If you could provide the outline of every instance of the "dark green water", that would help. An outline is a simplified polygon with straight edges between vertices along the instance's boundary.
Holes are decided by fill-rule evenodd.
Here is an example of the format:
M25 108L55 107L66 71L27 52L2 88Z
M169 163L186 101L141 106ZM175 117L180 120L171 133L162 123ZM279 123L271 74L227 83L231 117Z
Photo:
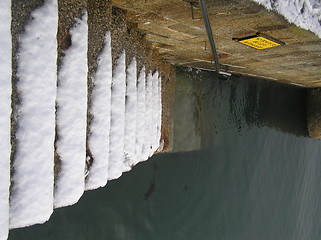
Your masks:
M306 137L305 90L264 81L234 76L228 81L218 79L214 73L179 72L178 87L186 81L192 82L196 108L193 115L198 124L201 137L201 150L158 155L146 162L140 164L117 180L108 183L105 188L85 193L79 202L74 206L56 210L48 223L27 228L10 231L9 240L20 239L90 240L96 239L171 240L181 239L188 240L291 240L319 240L321 235L321 166L320 162L321 150L320 141L310 139Z

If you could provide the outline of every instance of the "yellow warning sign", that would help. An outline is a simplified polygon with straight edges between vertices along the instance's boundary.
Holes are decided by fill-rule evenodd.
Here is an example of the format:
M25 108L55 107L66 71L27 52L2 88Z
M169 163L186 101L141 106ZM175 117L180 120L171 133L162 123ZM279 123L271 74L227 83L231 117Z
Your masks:
M252 38L248 38L243 40L239 40L239 42L249 46L260 50L269 48L279 46L280 44L276 42L270 40L264 37L260 36L255 36Z

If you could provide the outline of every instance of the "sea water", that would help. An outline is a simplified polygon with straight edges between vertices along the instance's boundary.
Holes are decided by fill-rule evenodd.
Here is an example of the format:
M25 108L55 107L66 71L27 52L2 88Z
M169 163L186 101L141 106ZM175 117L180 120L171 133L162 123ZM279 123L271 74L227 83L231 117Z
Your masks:
M10 231L9 239L76 240L122 239L143 240L216 240L319 240L321 235L321 145L319 140L307 138L306 119L306 90L301 88L258 79L234 75L229 79L221 78L215 73L184 69L178 69L176 90L188 89L184 102L178 99L173 106L173 119L186 119L190 124L174 124L174 138L180 139L180 143L174 142L173 147L175 152L156 155L149 160L139 164L119 179L109 182L106 187L93 191L86 192L76 205L56 210L50 220L44 224ZM179 112L177 108L186 109ZM185 141L178 137L183 135Z

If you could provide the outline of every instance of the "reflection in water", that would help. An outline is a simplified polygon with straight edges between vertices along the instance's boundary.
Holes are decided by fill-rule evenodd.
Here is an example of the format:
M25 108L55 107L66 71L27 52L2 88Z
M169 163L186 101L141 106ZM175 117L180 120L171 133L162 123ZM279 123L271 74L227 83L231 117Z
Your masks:
M241 121L243 117L248 125L265 126L272 127L284 132L304 136L308 136L306 115L306 89L291 86L274 82L269 82L268 84L263 80L247 78L243 76L233 76L230 85L230 107L231 121L235 122L240 129L242 125ZM243 91L242 96L236 91ZM240 96L244 99L235 99ZM242 84L237 83L241 80Z
M155 180L158 167L156 163L154 163L154 174L148 189L144 195L145 200L148 200L154 192L155 190L156 180Z
M321 142L304 136L305 122L305 90L254 79L233 76L230 81L219 80L215 74L183 71L179 72L181 80L192 81L190 92L194 93L192 99L198 98L193 103L197 105L200 124L201 145L199 151L194 151L160 154L145 162L140 164L117 180L109 182L105 188L85 193L79 203L73 206L56 210L50 221L45 224L11 231L9 240L21 239L64 240L82 239L159 240L169 239L186 240L319 240L321 233L321 161ZM181 102L182 109L185 102Z

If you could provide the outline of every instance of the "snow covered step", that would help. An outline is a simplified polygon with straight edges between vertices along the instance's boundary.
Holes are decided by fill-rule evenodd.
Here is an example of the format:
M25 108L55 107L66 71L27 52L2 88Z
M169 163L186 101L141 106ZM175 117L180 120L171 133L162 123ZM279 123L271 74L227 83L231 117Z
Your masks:
M153 155L160 145L161 111L160 79L157 70L153 75L151 71L146 76L145 68L142 68L137 81L137 66L134 58L125 71L125 52L119 57L112 81L111 106L111 117L109 167L108 180L116 179L121 176L122 172L128 171L136 164L141 161L146 160ZM125 86L125 82L127 78L127 83Z
M126 83L126 72L125 55L124 51L119 57L115 69L113 73L112 83L111 102L111 117L110 140L109 162L108 173L108 180L119 178L122 174L123 170L124 156L124 144L125 122L125 105Z
M139 162L152 156L159 146L161 110L160 87L160 78L157 71L153 74L149 70L147 75L143 66L137 75L137 64L135 56L127 67L124 49L112 70L111 33L106 32L104 47L97 60L97 70L91 80L93 84L90 102L90 109L87 110L88 42L87 12L78 19L70 31L71 44L59 57L59 72L57 72L57 41L58 13L57 0L44 0L44 4L31 13L31 17L19 39L17 58L17 80L11 88L11 70L10 1L5 0L0 3L0 19L3 20L0 29L0 45L3 50L0 55L1 77L0 97L1 101L0 120L1 159L0 166L0 240L7 238L9 228L17 228L42 223L48 220L54 208L75 204L85 191L105 186L108 180L119 178L124 171L128 171ZM10 137L11 89L17 95L20 101L13 104L14 128L11 183L9 204L10 170ZM65 47L58 35L59 43L58 49ZM92 157L86 166L86 153ZM87 127L87 113L91 115L90 123Z
M144 159L144 144L146 136L145 135L147 134L146 129L147 128L145 123L146 117L145 119L146 111L146 78L145 67L143 67L140 72L139 75L137 82L137 106L136 133L136 142L135 146L136 158L134 164L136 164Z
M126 69L125 60L125 53L123 52L119 58L113 76L112 75L110 36L107 32L104 50L99 57L98 68L95 76L93 80L94 86L92 97L92 109L90 110L93 118L90 128L89 141L89 148L92 155L92 164L89 169L89 173L86 182L86 189L94 189L106 185L107 180L115 179L121 176L122 172L128 171L141 160L145 160L153 154L159 147L161 110L160 89L160 79L157 70L154 75L149 72L147 88L145 85L145 68L142 68L137 81L137 66L135 57ZM145 112L147 104L149 108L149 113ZM146 100L146 94L148 94L148 100Z
M145 135L143 149L143 159L141 160L147 160L152 154L153 131L153 112L153 108L152 97L153 99L152 92L152 84L153 78L151 70L147 75L146 79L145 96Z
M11 0L1 0L0 3L0 47L1 51L0 58L0 104L1 102L0 112L0 181L0 240L7 240L9 224L9 197L10 175L10 153L11 149L10 142L10 126L11 104L11 35L10 31L11 23Z
M147 82L146 92L147 100L146 98L147 114L147 118L149 122L149 126L148 131L149 135L149 139L146 139L147 146L149 146L149 150L148 151L146 147L146 155L148 152L148 157L150 157L156 152L160 145L160 140L158 134L158 132L160 128L160 122L159 118L161 118L160 108L161 108L159 99L160 97L159 93L159 89L160 87L158 82L159 80L159 75L157 70L153 75L149 74Z
M159 74L157 70L153 75L152 80L152 127L152 134L153 138L152 147L152 155L158 149L160 144L160 140L158 135L158 131L160 127L159 122L160 124L159 117L160 119L159 100L160 96L159 95Z
M88 71L87 62L88 28L87 23L87 13L85 13L81 19L77 19L75 24L70 31L72 44L65 52L65 55L62 60L62 65L58 75L57 104L56 123L57 121L57 137L56 148L59 158L60 167L55 186L54 203L54 207L61 207L71 205L77 202L84 192L85 180L86 146L87 103L87 73Z
M159 143L158 151L164 150L163 149L163 144L161 139L162 119L162 78L159 74L158 79L158 87L157 104L157 112L158 110L157 117L158 122L157 127L157 140Z
M56 72L57 48L57 43L56 36L58 24L58 12L56 0L47 0L44 4L32 13L32 19L21 36L19 44L18 73L19 80L16 85L17 91L19 95L20 103L17 107L17 128L15 133L16 139L16 147L13 160L13 169L12 184L10 200L10 228L16 228L44 222L48 220L53 210L53 182L55 123L55 107L57 76Z
M106 185L108 177L109 153L110 120L111 116L111 93L112 71L111 39L110 32L107 32L105 38L105 46L99 57L97 70L93 80L94 85L92 95L92 109L89 110L93 116L93 118L89 128L90 133L88 142L90 151L93 159L92 164L89 169L89 172L86 181L86 190L95 189Z
M137 66L136 59L133 57L132 61L127 68L126 75L127 75L126 80L126 94L125 117L125 142L124 148L125 160L123 168L123 171L130 171L135 162L136 156L136 139L137 133L136 129L137 125L136 123L137 117Z

